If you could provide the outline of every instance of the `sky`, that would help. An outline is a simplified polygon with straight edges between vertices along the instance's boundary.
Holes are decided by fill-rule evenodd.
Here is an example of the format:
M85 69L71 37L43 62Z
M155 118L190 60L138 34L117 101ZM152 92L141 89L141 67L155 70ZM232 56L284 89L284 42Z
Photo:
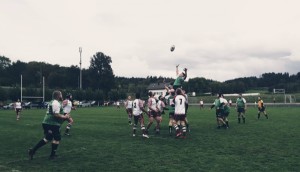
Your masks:
M300 0L163 0L53 0L49 1L43 0L0 0L0 55L7 57L13 62L19 60L24 62L37 61L64 66L79 65L80 58L79 47L82 47L82 68L89 68L91 57L99 51L112 58L111 66L115 75L123 77L137 77L158 76L176 78L175 65L180 64L179 69L188 68L188 78L202 77L219 81L224 81L237 78L254 76L258 77L262 74L271 72L280 73L286 72L293 74L300 72L300 17ZM171 52L170 47L175 44L175 50Z

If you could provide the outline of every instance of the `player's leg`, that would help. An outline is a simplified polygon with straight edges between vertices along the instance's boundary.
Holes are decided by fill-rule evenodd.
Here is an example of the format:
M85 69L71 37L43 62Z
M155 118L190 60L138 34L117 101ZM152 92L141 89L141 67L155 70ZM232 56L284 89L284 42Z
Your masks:
M136 135L137 123L138 125L139 120L139 116L134 116L134 120L133 129L133 137L137 136ZM142 122L140 120L140 122L142 126Z
M238 115L238 123L242 122L241 121L241 112L240 108L237 109Z
M180 115L176 115L175 113L174 117L173 126L176 131L176 138L182 135L182 132L181 134L180 129L178 125L178 122L180 122L179 118L180 120Z
M20 116L19 111L20 110L16 109L16 120L19 120Z
M190 131L189 122L187 116L185 116L184 120L185 122L186 129L189 133Z
M245 110L243 110L242 115L243 123L245 124L246 117L245 116Z
M141 114L139 118L140 124L141 124L141 128L143 135L142 133L142 137L146 138L150 138L149 137L146 131L144 121L143 115Z
M52 146L51 153L49 159L53 159L57 156L56 153L57 150L61 139L60 128L60 126L53 126L53 137Z
M149 116L149 120L146 130L147 134L150 128L153 123L154 119L153 111L150 111Z
M130 109L126 109L126 111L128 115L128 121L129 125L132 125L132 109L130 112Z
M70 135L70 133L69 132L73 124L73 120L71 116L69 116L71 117L67 119L68 124L67 125L65 131L65 135L71 136Z
M175 113L171 112L169 114L169 134L172 135L172 129L174 121L174 114Z
M162 121L162 116L160 115L155 118L157 123L156 128L156 134L160 134L160 125Z
M32 161L33 157L33 156L38 149L45 145L50 141L53 139L53 134L49 131L51 131L51 127L49 125L45 124L42 125L43 127L45 137L38 142L34 147L29 149L28 151L29 157Z
M266 118L267 120L268 118L268 116L266 111L264 107L264 109L263 112Z
M186 136L187 129L186 124L184 117L183 118L180 122L182 127L182 133L184 139Z

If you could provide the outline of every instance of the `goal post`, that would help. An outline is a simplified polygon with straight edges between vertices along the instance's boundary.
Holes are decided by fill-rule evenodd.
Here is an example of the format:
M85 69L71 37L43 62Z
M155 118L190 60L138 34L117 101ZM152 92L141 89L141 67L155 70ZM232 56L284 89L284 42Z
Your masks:
M40 96L23 96L23 85L22 81L23 83L23 78L21 74L21 85L20 83L21 87L20 89L21 94L20 99L21 97L21 103L23 100L23 98L34 99L43 99L43 103L45 100L45 80L43 76L43 80L42 93L44 95Z

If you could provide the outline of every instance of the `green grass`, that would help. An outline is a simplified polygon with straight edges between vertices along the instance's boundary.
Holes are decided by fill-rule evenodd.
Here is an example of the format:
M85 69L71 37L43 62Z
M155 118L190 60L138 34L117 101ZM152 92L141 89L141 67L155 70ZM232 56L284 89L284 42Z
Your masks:
M131 128L127 122L127 116L124 109L108 108L82 108L72 112L75 123L71 131L72 137L64 136L58 149L59 157L55 160L47 160L50 153L50 143L38 150L33 160L28 160L27 149L35 145L43 136L41 123L46 110L24 110L20 121L16 121L14 111L0 110L0 137L1 141L0 162L0 171L119 171L223 171L298 171L300 167L299 129L300 111L299 107L271 107L267 109L270 119L266 120L262 115L261 120L256 119L256 109L252 107L248 109L246 124L237 124L236 114L233 108L229 117L230 123L230 129L216 129L214 110L200 110L196 107L190 107L188 116L191 127L191 132L186 139L176 139L168 135L167 130L168 119L165 114L161 134L155 137L152 125L149 139L142 139L140 129L136 138L131 136ZM62 127L63 131L66 123Z

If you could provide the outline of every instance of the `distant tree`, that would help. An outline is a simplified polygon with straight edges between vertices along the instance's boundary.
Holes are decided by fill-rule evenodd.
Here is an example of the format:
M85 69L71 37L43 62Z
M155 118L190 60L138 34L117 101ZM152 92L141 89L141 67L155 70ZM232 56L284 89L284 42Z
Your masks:
M112 60L110 56L108 56L101 52L97 52L97 53L91 57L89 70L90 74L89 76L91 85L92 88L97 89L101 89L105 92L107 92L113 88L114 86L114 76L113 71L111 67Z

